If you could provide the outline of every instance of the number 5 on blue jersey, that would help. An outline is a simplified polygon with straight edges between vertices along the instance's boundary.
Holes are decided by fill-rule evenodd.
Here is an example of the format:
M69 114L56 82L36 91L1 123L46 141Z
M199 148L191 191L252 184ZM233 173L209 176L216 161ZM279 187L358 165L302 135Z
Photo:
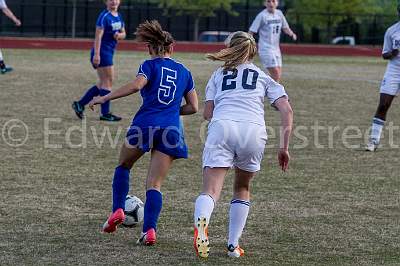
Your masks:
M159 102L163 104L168 105L174 100L176 89L176 84L175 82L177 78L177 71L164 67L162 67L162 76L160 82L160 86L158 92L158 98Z

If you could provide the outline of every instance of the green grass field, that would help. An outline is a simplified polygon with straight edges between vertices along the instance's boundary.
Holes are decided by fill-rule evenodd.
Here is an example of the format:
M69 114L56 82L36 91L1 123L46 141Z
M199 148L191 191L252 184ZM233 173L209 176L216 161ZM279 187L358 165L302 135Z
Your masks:
M118 125L98 121L98 113L89 111L84 125L75 117L70 106L97 78L88 61L88 52L74 51L4 50L6 59L17 71L0 77L0 128L3 136L0 140L0 265L179 265L391 265L400 265L400 182L399 147L388 147L390 141L386 134L382 141L383 147L373 154L364 152L361 147L365 140L359 136L343 141L342 134L356 135L356 127L364 133L369 127L378 99L378 88L385 69L385 62L378 58L298 57L284 57L283 83L290 95L295 114L295 126L303 138L293 137L290 170L285 174L279 170L276 158L278 138L271 136L261 171L252 184L252 205L246 229L241 240L246 256L237 260L229 259L225 253L228 213L232 190L232 175L227 177L222 197L214 212L210 226L211 256L206 262L196 258L192 245L192 221L193 203L201 188L201 156L202 148L201 129L204 125L201 113L184 118L186 137L190 150L190 160L176 161L163 188L164 204L159 223L158 244L152 247L135 246L141 228L123 228L113 235L102 235L100 229L110 211L112 177L125 131L141 102L139 94L113 102L113 111L125 118ZM194 75L201 100L204 95L204 88L209 77L218 64L205 61L202 54L177 54L176 58L187 65ZM135 52L119 52L116 57L116 71L115 88L134 78L140 62L146 58L146 54ZM144 200L144 181L149 161L147 155L134 168L131 174L131 193ZM30 134L24 146L12 147L7 144L9 131L13 138L12 145L25 136L22 126L9 129L11 119L22 120L27 126ZM280 126L279 113L266 106L266 120L272 131ZM400 112L396 100L387 120L400 125ZM98 143L102 132L107 129L118 142L115 146L106 139L102 145ZM400 144L400 133L398 128L394 133L393 144ZM86 136L86 146L76 147L82 140ZM324 126L316 134L314 125ZM76 129L86 128L85 135ZM45 130L46 123L51 132Z

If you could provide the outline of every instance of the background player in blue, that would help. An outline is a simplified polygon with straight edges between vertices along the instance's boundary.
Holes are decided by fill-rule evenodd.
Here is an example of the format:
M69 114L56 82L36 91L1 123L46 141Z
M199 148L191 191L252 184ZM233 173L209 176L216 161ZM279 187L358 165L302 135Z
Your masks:
M187 147L184 140L183 128L180 122L180 115L189 115L198 112L198 101L193 79L191 73L186 67L170 58L172 53L174 40L170 33L163 31L158 21L146 21L138 26L136 34L139 41L146 42L151 59L146 61L140 66L135 80L105 96L97 97L88 105L92 108L97 104L102 104L107 101L127 96L140 91L143 103L133 120L120 154L119 165L115 170L113 182L113 206L112 213L103 226L103 231L109 233L115 232L117 226L123 222L125 216L123 210L129 189L129 178L130 170L137 160L145 153L151 151L151 160L146 182L146 200L144 209L144 221L142 234L138 241L139 244L152 245L156 242L156 234L158 218L162 207L162 195L160 191L161 185L167 174L174 159L187 158L188 154ZM181 106L183 97L187 103Z
M96 23L96 30L94 46L91 51L91 63L96 70L99 78L99 82L88 90L80 100L73 102L72 107L79 118L82 119L85 106L95 97L99 95L103 96L107 94L111 91L114 74L113 59L114 52L118 41L124 39L126 36L123 19L118 12L118 8L120 4L120 0L106 0L105 2L107 7L99 16ZM102 104L100 120L111 121L118 121L122 119L110 112L110 103L109 101Z

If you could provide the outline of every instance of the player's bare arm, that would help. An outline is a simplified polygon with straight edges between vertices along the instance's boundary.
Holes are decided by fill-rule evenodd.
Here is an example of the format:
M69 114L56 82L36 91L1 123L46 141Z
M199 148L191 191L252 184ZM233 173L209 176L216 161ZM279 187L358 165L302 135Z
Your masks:
M94 46L94 50L93 65L97 67L100 63L100 56L101 40L103 36L104 32L104 29L99 27L96 27L95 39Z
M122 40L126 38L126 33L125 28L122 28L121 30L114 35L114 37L117 41Z
M296 41L297 39L297 35L289 28L283 28L282 31L286 34L294 40L292 41Z
M13 13L10 9L6 7L7 8L3 8L2 11L4 14L14 22L16 26L21 26L21 22Z
M143 76L139 75L135 80L106 95L101 97L97 97L92 100L89 104L89 107L93 110L94 105L102 104L108 101L128 96L129 95L136 93L142 89L147 83L147 79Z
M293 111L287 97L282 97L275 102L274 105L279 111L281 116L281 129L282 127L281 135L281 139L280 148L278 154L278 160L281 168L284 172L288 169L290 158L289 151L289 143L292 130L293 122Z
M180 111L180 115L189 115L194 114L198 112L198 98L196 90L192 89L194 90L192 90L186 94L185 99L185 105L181 106Z
M206 100L205 105L203 112L203 118L208 121L212 121L211 120L213 116L214 106L214 101L207 101Z

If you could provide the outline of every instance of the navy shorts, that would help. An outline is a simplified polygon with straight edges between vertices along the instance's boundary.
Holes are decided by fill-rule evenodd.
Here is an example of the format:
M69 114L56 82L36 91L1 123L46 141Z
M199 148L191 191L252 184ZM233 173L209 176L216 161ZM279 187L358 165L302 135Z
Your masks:
M100 50L100 63L98 67L104 67L113 66L113 62L114 50L110 49L104 49L104 48ZM93 65L94 49L93 47L91 50L90 61L93 67L94 68L96 69L97 67Z
M128 131L126 137L127 142L132 146L138 148L144 152L148 152L152 149L156 150L173 157L176 159L183 158L188 158L188 149L186 144L184 140L184 136L182 131L174 127L172 128L164 128L147 127L141 128L143 127L132 126Z

